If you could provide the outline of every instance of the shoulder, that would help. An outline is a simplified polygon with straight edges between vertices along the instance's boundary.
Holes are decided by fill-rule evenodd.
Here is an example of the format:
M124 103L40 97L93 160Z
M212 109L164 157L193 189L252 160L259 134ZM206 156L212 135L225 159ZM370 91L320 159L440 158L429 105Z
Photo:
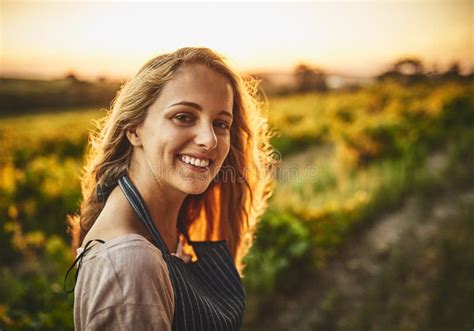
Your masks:
M119 245L109 248L107 254L109 260L115 271L118 280L122 287L125 297L130 298L143 289L163 295L163 291L170 292L172 287L168 267L164 259L161 251L156 247L144 239L129 242L125 245Z
M151 277L164 276L168 271L166 263L160 250L141 235L130 233L114 238L103 243L98 243L89 251L85 255L83 259L83 268L86 269L92 268L93 269L97 268L114 273L119 281L124 278L142 277ZM82 252L82 248L77 250L78 255Z
M156 268L160 268L166 265L161 251L142 236L137 234L127 234L108 241L104 245L102 251L98 253L105 257L107 257L116 269L116 271L123 271L132 272L137 270L152 270Z
M166 316L172 316L174 307L174 295L167 265L163 258L161 251L143 237L137 234L128 234L96 245L84 255L84 259L80 269L75 292L75 311L78 319L87 319L81 325L86 325L88 320L103 311L109 318L113 312L132 309L131 307L145 306L149 305L164 311ZM79 255L82 250L78 250Z
M103 243L98 243L92 248L84 254L80 272L79 279L88 278L100 279L105 282L118 282L125 297L135 289L130 287L145 285L152 286L156 283L160 286L167 288L171 286L168 267L160 250L139 234L128 234L110 240ZM77 250L78 255L83 252L81 248Z

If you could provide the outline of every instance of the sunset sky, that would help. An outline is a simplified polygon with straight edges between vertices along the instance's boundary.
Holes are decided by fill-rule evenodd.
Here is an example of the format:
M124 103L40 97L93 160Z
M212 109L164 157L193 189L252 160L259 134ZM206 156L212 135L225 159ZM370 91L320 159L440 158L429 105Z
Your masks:
M184 46L206 46L225 54L236 67L248 71L255 70L289 72L300 61L325 69L329 72L361 76L368 76L378 73L401 56L418 56L429 66L436 62L441 70L455 60L459 60L464 72L474 67L474 1L448 0L426 1L416 0L380 1L272 2L186 2L78 1L0 1L1 54L0 75L42 78L60 77L71 70L80 77L91 78L101 75L118 78L132 76L145 61L154 56Z

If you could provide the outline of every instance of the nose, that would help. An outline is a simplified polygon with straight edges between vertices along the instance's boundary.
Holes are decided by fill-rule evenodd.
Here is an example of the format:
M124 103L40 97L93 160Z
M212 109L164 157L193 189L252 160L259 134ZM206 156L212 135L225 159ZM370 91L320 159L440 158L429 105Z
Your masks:
M211 150L215 148L217 145L217 138L213 128L212 125L204 124L202 124L198 129L195 140L198 146L199 146L207 150Z

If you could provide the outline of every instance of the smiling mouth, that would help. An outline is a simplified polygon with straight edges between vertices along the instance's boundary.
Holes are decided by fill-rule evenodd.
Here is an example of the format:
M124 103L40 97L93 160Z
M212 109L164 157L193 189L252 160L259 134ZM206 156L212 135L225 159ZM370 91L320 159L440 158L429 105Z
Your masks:
M213 164L213 160L209 160L209 164L206 166L196 166L192 164L188 163L187 163L181 159L181 155L177 155L177 159L188 168L195 171L199 171L204 172L209 170L211 165Z

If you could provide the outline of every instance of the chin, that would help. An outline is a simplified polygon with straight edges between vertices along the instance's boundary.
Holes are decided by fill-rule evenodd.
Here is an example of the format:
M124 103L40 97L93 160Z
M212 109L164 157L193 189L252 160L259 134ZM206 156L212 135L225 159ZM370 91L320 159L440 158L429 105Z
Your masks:
M209 184L199 183L201 184L190 183L186 183L180 187L181 191L182 191L187 194L189 194L196 195L201 194L206 191L206 190L209 186Z

